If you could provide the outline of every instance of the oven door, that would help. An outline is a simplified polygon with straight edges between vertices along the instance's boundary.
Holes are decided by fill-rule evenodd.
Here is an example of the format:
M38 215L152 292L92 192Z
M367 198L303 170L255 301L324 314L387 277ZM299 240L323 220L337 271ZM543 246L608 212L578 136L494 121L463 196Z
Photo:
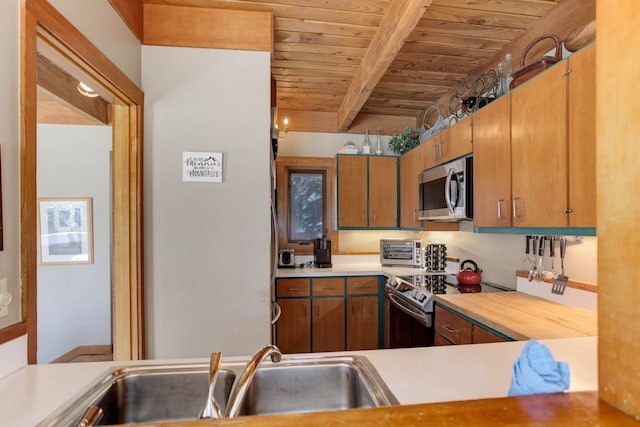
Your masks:
M432 314L423 312L417 308L409 307L409 304L405 303L396 295L389 291L385 291L385 306L386 310L385 317L385 342L387 348L402 348L432 346L434 343L434 329L432 325Z

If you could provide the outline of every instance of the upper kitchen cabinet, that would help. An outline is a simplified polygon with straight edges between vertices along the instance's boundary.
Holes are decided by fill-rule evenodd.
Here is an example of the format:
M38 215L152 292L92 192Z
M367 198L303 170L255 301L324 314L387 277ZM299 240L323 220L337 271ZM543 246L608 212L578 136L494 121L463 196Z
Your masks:
M567 148L567 62L563 61L514 90L511 95L512 119L511 127L512 191L512 224L516 227L567 227L567 221Z
M569 151L569 206L569 227L596 227L596 181L595 172L596 168L595 107L595 42L569 57L569 103L568 107Z
M473 148L472 117L468 116L460 121L445 129L433 137L421 144L425 153L423 161L424 170L468 154L472 152Z
M474 126L473 130L474 148L474 226L479 227L511 227L511 99L510 95L506 95L477 111L473 116Z
M476 227L528 227L561 228L565 227L586 228L595 227L595 131L594 126L595 104L593 95L595 84L594 76L595 50L592 44L552 67L516 89L509 95L495 101L474 114L474 196L475 212L474 223Z
M337 220L338 228L351 228L394 229L398 228L398 158L385 156L345 155L338 155L336 159L337 163L338 213Z
M419 187L418 183L419 175L423 169L423 159L425 151L418 147L401 156L400 161L400 227L404 229L409 229L413 228L418 229L422 229L422 221L418 219L418 205Z

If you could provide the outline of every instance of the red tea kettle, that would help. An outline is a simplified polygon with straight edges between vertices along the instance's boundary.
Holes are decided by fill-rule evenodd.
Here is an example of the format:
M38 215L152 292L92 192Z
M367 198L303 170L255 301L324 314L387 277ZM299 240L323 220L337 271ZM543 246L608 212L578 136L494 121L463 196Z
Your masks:
M482 277L481 275L482 271L473 260L464 260L460 265L460 270L457 277L459 284L466 285L479 285L481 281ZM473 268L465 267L466 264L470 264Z

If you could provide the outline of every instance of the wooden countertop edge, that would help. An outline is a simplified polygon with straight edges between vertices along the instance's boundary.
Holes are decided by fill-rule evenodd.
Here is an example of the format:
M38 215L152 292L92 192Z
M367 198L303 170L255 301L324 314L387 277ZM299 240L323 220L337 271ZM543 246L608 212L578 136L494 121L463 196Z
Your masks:
M596 293L598 292L598 286L594 284L590 283L573 280L569 279L567 283L567 287L573 288ZM516 276L523 278L528 278L529 272L521 270L516 270ZM546 279L541 282L543 282L551 284L555 281L552 279Z
M460 295L454 294L449 295L435 295L436 302L468 317L486 326L515 340L546 339L594 336L595 334L582 333L577 331L575 333L568 335L565 329L561 335L553 333L553 328L548 329L548 333L543 336L530 336L510 328L498 320L491 319L469 308L460 306L453 301L450 301L447 297L457 298ZM567 306L535 296L523 293L514 292L512 294L520 299L531 299L532 301L548 303L550 305L557 305L567 309L583 310L581 309ZM501 293L498 295L506 295L506 293Z
M410 405L301 414L272 415L240 417L232 419L183 421L151 424L143 424L147 426L161 425L167 427L206 425L225 426L272 427L346 425L375 425L396 426L419 425L441 425L479 427L486 427L499 425L522 426L540 425L551 426L585 425L600 426L637 426L639 422L599 399L597 391L586 392L560 393L439 403Z

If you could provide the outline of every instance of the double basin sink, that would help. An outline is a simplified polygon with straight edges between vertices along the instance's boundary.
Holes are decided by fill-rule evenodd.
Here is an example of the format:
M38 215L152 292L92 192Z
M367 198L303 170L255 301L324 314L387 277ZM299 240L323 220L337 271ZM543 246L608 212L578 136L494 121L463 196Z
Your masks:
M209 385L208 366L204 364L167 364L163 365L143 365L115 368L99 379L77 398L43 421L40 426L77 426L90 408L100 408L103 414L97 425L126 424L196 419L206 402ZM375 369L365 357L356 355L344 357L283 358L279 364L264 363L256 372L239 415L255 415L311 412L395 405L399 403ZM224 413L233 383L244 367L243 363L223 363L216 379L214 396Z

